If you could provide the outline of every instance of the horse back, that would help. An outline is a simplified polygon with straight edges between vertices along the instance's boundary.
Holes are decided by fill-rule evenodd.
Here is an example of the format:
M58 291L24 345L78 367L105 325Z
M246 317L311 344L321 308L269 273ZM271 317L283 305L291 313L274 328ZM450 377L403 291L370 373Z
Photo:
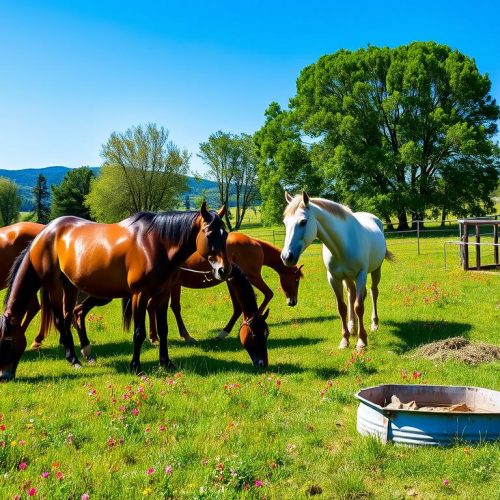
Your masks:
M360 234L360 240L365 253L365 257L368 263L368 272L371 272L378 268L382 263L385 257L386 251L386 244L383 227L383 224L379 218L372 214L367 212L357 212L353 214L360 224L361 229Z

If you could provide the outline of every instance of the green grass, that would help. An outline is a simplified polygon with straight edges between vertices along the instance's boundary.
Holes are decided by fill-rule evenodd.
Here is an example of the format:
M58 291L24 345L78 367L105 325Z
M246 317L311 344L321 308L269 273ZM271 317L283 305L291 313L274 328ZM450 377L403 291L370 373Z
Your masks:
M269 373L258 374L234 334L222 342L212 339L231 314L225 285L206 291L183 290L183 307L186 325L200 343L192 347L180 342L173 319L170 315L170 355L178 368L178 374L162 373L157 367L157 348L144 344L142 355L145 379L127 373L133 345L130 336L121 332L120 305L117 301L96 311L88 330L98 362L75 371L65 361L53 334L41 352L26 352L19 367L16 382L0 385L0 450L0 498L27 497L29 490L36 487L38 497L79 499L84 492L92 498L280 498L305 498L309 492L322 492L322 498L400 498L416 495L420 498L500 498L500 444L460 445L444 449L422 449L384 445L356 434L356 401L352 395L361 387L384 383L405 383L401 373L419 371L429 384L478 385L500 390L500 362L469 367L458 362L434 362L414 356L414 349L420 344L460 334L474 341L498 342L500 319L500 275L460 271L456 249L450 250L449 271L444 272L442 250L447 237L426 238L417 257L415 240L389 239L389 248L396 253L397 263L384 263L379 304L380 330L369 336L369 361L349 363L352 351L339 351L340 324L316 243L303 256L305 277L299 292L299 305L287 308L275 274L266 268L265 278L275 292L270 314ZM38 317L27 333L30 342L35 335ZM247 232L265 237L267 230L255 228Z

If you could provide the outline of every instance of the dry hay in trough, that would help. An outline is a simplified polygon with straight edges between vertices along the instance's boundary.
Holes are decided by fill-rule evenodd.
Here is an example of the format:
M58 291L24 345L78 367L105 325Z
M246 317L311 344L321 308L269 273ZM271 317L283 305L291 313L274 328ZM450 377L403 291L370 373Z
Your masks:
M433 360L438 360L455 359L471 365L500 360L500 347L495 345L480 342L474 343L462 337L454 337L434 342L424 345L417 349L416 353L420 356Z

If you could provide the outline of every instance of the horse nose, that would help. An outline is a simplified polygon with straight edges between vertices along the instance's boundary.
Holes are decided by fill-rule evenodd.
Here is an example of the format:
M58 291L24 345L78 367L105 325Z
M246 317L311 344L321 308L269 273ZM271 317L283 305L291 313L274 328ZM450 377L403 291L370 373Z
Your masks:
M292 261L293 262L294 257L292 252L290 251L289 250L286 254L284 253L281 254L281 256L282 260L285 265L289 265Z

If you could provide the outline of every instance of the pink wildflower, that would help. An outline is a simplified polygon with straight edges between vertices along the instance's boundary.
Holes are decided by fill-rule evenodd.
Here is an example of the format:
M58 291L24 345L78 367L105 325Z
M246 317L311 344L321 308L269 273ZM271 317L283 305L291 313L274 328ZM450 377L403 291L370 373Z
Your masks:
M89 494L85 493L81 495L81 500L89 500L90 496L89 498Z
M167 475L171 475L173 471L173 467L170 465L169 465L165 467L165 472Z
M256 481L255 479L255 487L258 488L262 487L263 486L263 482L261 480L257 479Z
M151 467L152 468L147 469L146 474L148 475L152 475L155 471L155 469Z
M25 462L21 462L19 465L19 470L25 470L27 467L27 463Z
M132 411L132 414L136 416L139 414L139 410L136 408L135 407Z
M32 488L28 491L28 495L31 496L35 496L37 492L37 489L33 487L34 488Z
M48 478L50 473L48 472L42 472L41 475L41 477L45 479Z

